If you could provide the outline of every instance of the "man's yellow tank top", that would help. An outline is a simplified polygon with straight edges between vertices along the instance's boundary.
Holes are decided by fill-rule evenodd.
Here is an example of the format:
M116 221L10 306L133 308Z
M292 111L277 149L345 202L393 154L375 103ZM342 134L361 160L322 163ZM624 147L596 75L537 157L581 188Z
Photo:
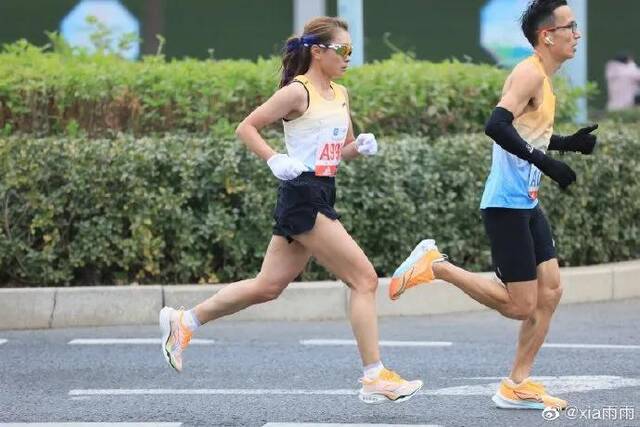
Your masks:
M544 76L543 91L543 99L541 104L536 110L527 112L518 117L514 122L514 126L523 139L536 148L546 150L548 147L553 131L554 120L556 104L556 98L554 93L551 79L547 76L539 56L535 54L526 60L534 64Z
M497 207L502 208L525 209L533 209L538 203L538 194L542 173L536 166L508 152L494 142L493 147L491 171L486 183L481 203L481 209ZM534 64L544 76L542 102L537 109L525 113L514 120L513 124L519 135L532 146L543 151L547 151L553 131L556 99L553 90L551 79L547 76L541 61L536 54L525 60Z

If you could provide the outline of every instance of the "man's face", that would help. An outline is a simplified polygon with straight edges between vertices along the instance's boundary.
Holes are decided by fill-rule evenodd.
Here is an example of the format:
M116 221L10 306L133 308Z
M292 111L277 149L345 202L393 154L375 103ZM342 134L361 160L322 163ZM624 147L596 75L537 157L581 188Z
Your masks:
M548 47L549 51L556 57L562 61L570 59L574 57L576 52L578 41L581 37L581 33L577 28L577 24L573 13L569 6L562 6L554 10L555 26L541 31L542 38L541 43Z

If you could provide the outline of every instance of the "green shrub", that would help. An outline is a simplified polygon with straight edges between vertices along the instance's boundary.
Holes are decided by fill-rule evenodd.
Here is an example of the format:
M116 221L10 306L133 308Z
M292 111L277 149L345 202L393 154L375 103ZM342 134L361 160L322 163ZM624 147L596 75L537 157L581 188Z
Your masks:
M388 60L369 64L349 71L341 82L347 86L351 94L353 122L356 127L382 135L398 134L439 136L451 133L477 132L482 129L491 111L498 102L507 72L492 65L481 65L448 61L437 63L416 60L402 55L396 55ZM564 79L557 78L554 83L558 101L556 119L559 123L570 121L576 112L576 99L582 94L593 90L591 86L584 90L571 88Z
M139 282L150 283L227 282L256 274L259 269L271 231L277 183L265 165L231 137L228 124L217 127L212 137L177 134L154 138L135 138L129 134L107 139L53 137L40 139L27 136L0 137L0 283L42 285ZM432 140L417 137L394 139L380 138L381 155L345 164L340 172L337 207L346 226L369 255L381 276L388 276L421 238L434 237L455 262L474 270L489 270L489 247L484 235L478 206L490 162L491 143L483 134L458 134ZM576 170L579 182L567 192L562 192L546 177L541 190L542 205L549 215L563 265L583 265L640 257L640 187L639 126L619 127L611 122L601 123L599 148L593 156L567 154L563 157ZM303 276L304 280L329 277L320 267L311 264ZM280 148L280 134L272 133L269 140Z
M617 111L603 112L597 112L591 115L593 120L604 120L617 121L623 125L629 123L635 124L640 123L640 106L636 106L631 108Z
M41 136L65 134L72 137L82 131L91 136L111 136L120 132L143 136L153 133L184 131L189 133L206 134L221 120L236 124L274 92L279 80L279 58L254 62L243 60L198 60L190 59L167 61L161 56L149 56L138 62L129 62L113 55L72 53L62 48L55 52L48 52L23 42L6 45L0 56L0 127L6 135L17 132ZM506 72L491 66L454 62L432 63L397 55L388 60L369 64L349 71L343 81L349 87L356 130L366 130L381 135L401 134L438 136L451 132L471 132L480 130L500 94ZM558 80L556 87L559 101L558 121L568 120L575 111L575 98L582 91L569 89L564 81Z

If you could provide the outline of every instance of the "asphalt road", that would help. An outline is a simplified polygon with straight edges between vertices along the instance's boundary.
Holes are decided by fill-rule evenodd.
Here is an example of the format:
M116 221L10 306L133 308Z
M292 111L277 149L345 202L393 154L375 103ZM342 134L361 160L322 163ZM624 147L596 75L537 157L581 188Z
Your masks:
M150 425L180 426L237 425L242 426L336 424L392 424L453 426L554 425L625 426L640 425L640 299L632 301L560 306L545 347L540 352L534 372L551 392L568 399L575 412L562 413L555 421L545 421L540 411L497 410L490 399L501 377L509 373L519 324L492 312L381 319L381 340L392 341L382 348L384 364L408 378L423 378L425 390L406 403L370 406L359 402L356 395L361 368L354 344L307 340L352 340L351 330L347 322L240 322L222 321L204 326L195 336L200 342L189 347L185 354L185 371L179 375L166 366L160 351L157 327L122 327L21 331L0 331L0 423L107 423L146 423ZM105 344L75 339L143 339L133 342Z

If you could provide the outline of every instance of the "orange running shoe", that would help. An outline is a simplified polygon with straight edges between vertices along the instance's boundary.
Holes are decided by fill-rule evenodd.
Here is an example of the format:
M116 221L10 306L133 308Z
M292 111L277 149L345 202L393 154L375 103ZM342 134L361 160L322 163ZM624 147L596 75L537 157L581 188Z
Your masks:
M159 318L159 323L162 334L162 352L166 362L178 372L182 372L182 353L189 344L193 333L185 326L182 320L184 315L184 311L174 309L169 307L165 307L160 311Z
M423 382L420 380L407 381L394 372L385 368L380 373L376 379L361 378L362 387L359 393L359 399L363 402L369 404L376 404L388 402L400 403L407 400L414 396L423 386Z
M420 284L431 282L434 278L432 267L433 263L446 260L447 256L439 252L434 240L428 239L420 242L405 261L401 264L393 274L389 288L389 295L390 299L394 300L398 299L405 290Z
M515 384L509 379L503 379L498 390L492 399L497 407L507 409L537 409L554 408L560 410L565 409L568 405L567 401L547 394L544 386L527 378L519 384Z

